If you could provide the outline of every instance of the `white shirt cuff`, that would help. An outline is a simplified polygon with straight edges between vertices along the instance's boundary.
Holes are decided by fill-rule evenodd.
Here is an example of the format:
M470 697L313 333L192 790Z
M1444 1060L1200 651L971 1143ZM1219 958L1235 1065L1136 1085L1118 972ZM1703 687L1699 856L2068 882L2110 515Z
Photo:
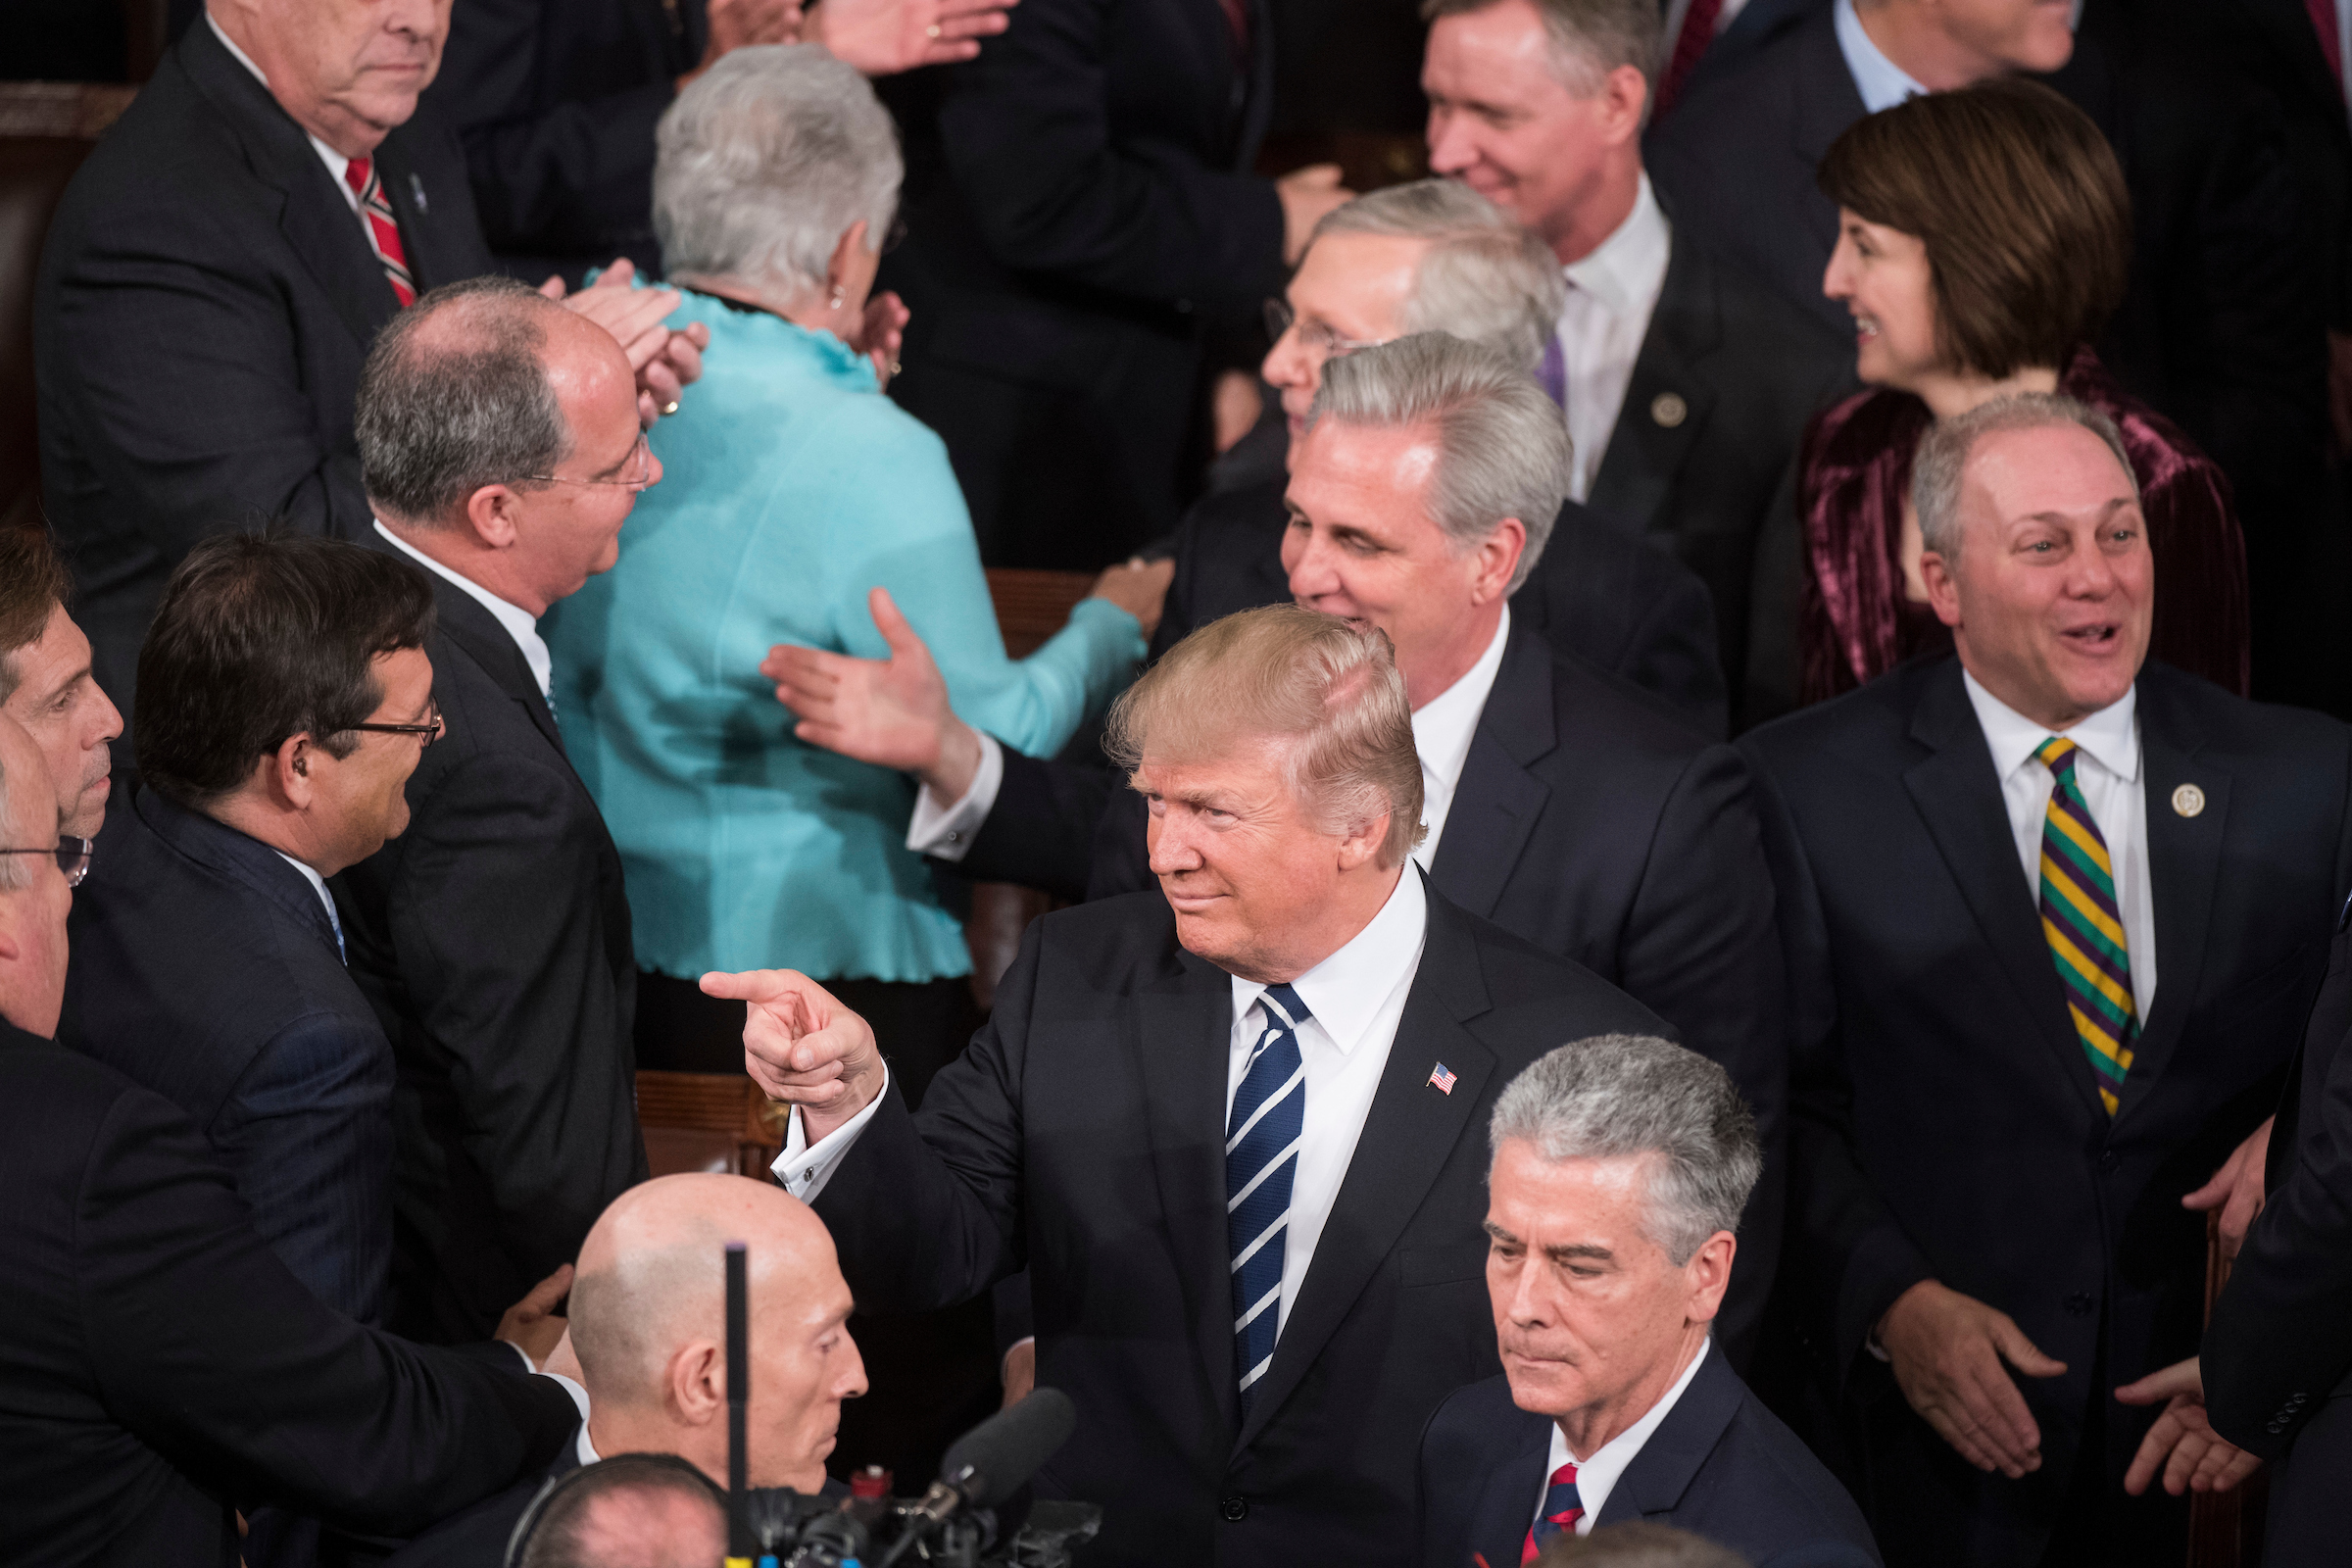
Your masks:
M785 1149L771 1166L771 1173L790 1194L805 1202L811 1202L821 1193L837 1165L874 1116L890 1084L887 1062L882 1087L864 1108L814 1146L808 1145L802 1108L796 1104L790 1114Z
M992 810L1002 785L1004 769L1002 744L985 732L976 732L981 756L970 786L959 800L944 807L927 784L921 787L906 836L906 849L952 862L960 861L980 826Z

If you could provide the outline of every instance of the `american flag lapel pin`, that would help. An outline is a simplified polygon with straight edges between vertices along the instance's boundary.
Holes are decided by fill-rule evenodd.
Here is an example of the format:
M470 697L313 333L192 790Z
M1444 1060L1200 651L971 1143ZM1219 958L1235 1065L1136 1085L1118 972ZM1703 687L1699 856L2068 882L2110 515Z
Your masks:
M1438 1088L1443 1093L1449 1096L1456 1081L1456 1075L1441 1062L1435 1065L1427 1083Z
M418 174L412 172L409 177L416 208L420 217L428 212L428 204L425 192Z

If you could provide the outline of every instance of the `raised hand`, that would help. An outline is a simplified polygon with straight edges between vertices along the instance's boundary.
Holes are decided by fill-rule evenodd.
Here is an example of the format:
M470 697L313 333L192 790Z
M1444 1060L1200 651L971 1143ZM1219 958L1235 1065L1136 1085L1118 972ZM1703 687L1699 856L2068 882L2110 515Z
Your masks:
M699 988L708 996L746 1002L746 1071L770 1099L800 1106L806 1138L811 1146L854 1117L880 1093L886 1074L873 1033L867 1023L808 976L792 970L760 970L736 973L713 971L702 975Z
M1104 599L1135 615L1145 638L1149 640L1157 628L1176 565L1172 557L1148 562L1139 558L1103 569L1091 589L1090 597Z
M2018 1478L2040 1467L2039 1432L2006 1367L2038 1379L2062 1375L2066 1365L2041 1353L2005 1313L1934 1281L1922 1281L1900 1296L1879 1324L1879 1336L1906 1400L1964 1459L1982 1470Z
M896 371L904 338L904 330L910 319L911 313L897 293L887 291L868 298L858 326L849 340L850 347L871 361L878 384L885 387Z
M2116 1398L2131 1405L2166 1405L2143 1439L2125 1477L2125 1491L2134 1496L2142 1494L2160 1472L2165 1490L2176 1497L2187 1492L2218 1492L2230 1490L2251 1475L2261 1462L2259 1457L2234 1446L2213 1430L2206 1415L2199 1359L2193 1356L2116 1390Z
M2275 1118L2266 1118L2231 1154L2206 1184L2182 1198L2183 1207L2201 1211L2221 1208L2219 1231L2223 1257L2233 1259L2265 1200L2264 1184L2268 1146Z
M699 322L678 333L663 324L682 298L671 288L633 288L634 267L626 258L618 258L590 286L567 294L560 277L550 276L539 291L609 330L626 355L637 380L640 422L649 428L662 414L673 411L685 386L701 374L700 349L709 343L708 328Z
M887 590L877 586L869 594L869 612L892 653L887 661L875 661L792 645L775 645L759 668L776 686L776 698L798 717L795 734L804 741L859 760L915 774L944 802L956 801L969 787L981 758L978 737L953 713L945 682L927 647L899 611Z
M970 60L979 54L979 39L1004 32L1009 24L1004 12L1018 0L822 0L809 11L803 35L809 41L823 44L833 55L869 76L884 76L923 67Z
M535 1367L543 1367L568 1334L567 1319L554 1314L556 1306L563 1301L572 1285L573 1267L566 1262L532 1288L523 1298L506 1310L493 1337L521 1348Z

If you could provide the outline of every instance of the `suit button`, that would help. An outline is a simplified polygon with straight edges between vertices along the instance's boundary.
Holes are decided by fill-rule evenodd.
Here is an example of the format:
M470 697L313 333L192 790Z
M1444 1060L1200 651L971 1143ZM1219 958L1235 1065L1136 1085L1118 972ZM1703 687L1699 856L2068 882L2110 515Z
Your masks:
M1249 1512L1249 1503L1246 1497L1236 1494L1229 1494L1222 1498L1219 1505L1220 1514L1226 1521L1238 1523L1246 1519Z
M2102 1174L2114 1174L2120 1166L2120 1157L2113 1150L2101 1152L2098 1160L2098 1167Z
M2283 1432L2287 1424L2283 1418L2271 1420L2266 1426L2266 1431L2274 1436Z
M2086 1293L2076 1293L2066 1298L2065 1308L2070 1315L2079 1316L2089 1315L2095 1304L2094 1298Z

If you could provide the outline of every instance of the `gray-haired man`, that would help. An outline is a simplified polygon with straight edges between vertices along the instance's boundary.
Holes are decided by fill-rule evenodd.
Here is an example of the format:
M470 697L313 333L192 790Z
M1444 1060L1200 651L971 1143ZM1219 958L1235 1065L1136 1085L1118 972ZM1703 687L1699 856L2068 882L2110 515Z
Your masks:
M1421 1446L1422 1562L1429 1568L1512 1564L1533 1557L1552 1537L1635 1519L1674 1525L1733 1547L1763 1568L1797 1557L1816 1568L1877 1563L1873 1539L1851 1499L1798 1440L1752 1396L1709 1340L1735 1258L1740 1213L1763 1166L1752 1116L1721 1067L1661 1039L1614 1034L1560 1047L1522 1071L1499 1096L1491 1118L1487 1278L1504 1374L1457 1392L1435 1414Z

